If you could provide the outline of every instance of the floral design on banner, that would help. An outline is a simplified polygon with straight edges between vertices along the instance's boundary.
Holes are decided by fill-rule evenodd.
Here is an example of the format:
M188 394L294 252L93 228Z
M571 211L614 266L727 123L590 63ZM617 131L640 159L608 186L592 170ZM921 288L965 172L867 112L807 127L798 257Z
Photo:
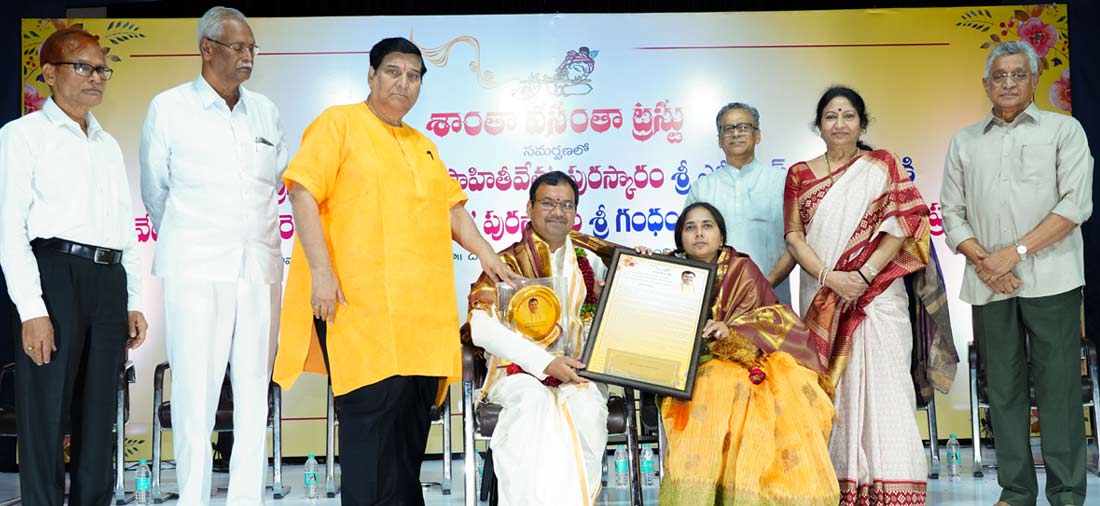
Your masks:
M470 71L474 73L480 86L484 89L494 89L502 84L496 82L494 74L491 70L483 70L481 66L481 50L480 43L477 38L470 36L463 36L457 37L442 45L434 48L425 47L415 41L413 34L411 31L408 39L419 48L427 61L438 67L446 67L451 51L457 44L464 43L470 45L475 50L475 59L470 61L468 65Z
M1068 113L1072 112L1071 105L1070 80L1070 73L1068 68L1062 72L1060 79L1051 84L1049 95L1052 105L1058 109Z
M87 29L100 42L108 65L123 61L119 56L110 54L112 48L131 40L146 38L139 26L130 21L110 21L103 30L89 29L82 23L66 19L40 19L22 33L22 50L23 66L22 71L24 115L40 109L49 93L39 63L39 55L42 43L54 32L67 28Z
M1065 6L1053 4L1051 5L1037 5L1014 10L1011 16L1003 20L997 20L989 9L976 9L965 12L954 25L990 34L989 40L980 45L981 49L988 49L999 43L1012 40L1023 40L1028 42L1040 57L1040 69L1045 70L1067 64L1069 43L1067 17L1063 10Z
M574 50L570 49L566 53L562 61L552 73L544 73L533 72L527 79L519 81L519 86L512 92L513 96L523 99L535 98L543 94L558 97L589 94L593 89L589 76L595 71L596 65L595 59L600 52L583 45Z
M435 47L426 47L417 42L410 31L409 40L418 46L426 61L438 67L445 67L455 47L462 44L468 45L474 49L474 59L469 62L468 67L475 76L479 86L487 90L504 86L512 90L512 95L525 100L543 97L565 97L577 95L588 95L593 89L589 76L596 70L596 59L600 51L583 45L567 50L561 62L552 71L546 72L533 71L524 79L511 79L504 81L497 81L493 71L483 69L480 41L475 37L467 35L457 37L442 45Z
M1053 26L1045 23L1040 18L1034 17L1029 17L1022 23L1018 25L1016 32L1021 39L1029 42L1035 49L1039 56L1045 57L1056 44L1059 40L1059 33Z
M47 98L39 95L38 90L35 86L29 83L25 83L23 86L23 98L24 114L40 110L46 99Z
M1050 86L1048 94L1052 107L1067 113L1071 112L1069 66L1069 41L1067 16L1064 5L1056 4L1043 5L1023 6L1013 10L977 8L966 11L961 15L955 26L977 31L988 35L988 39L981 44L979 48L987 50L1002 42L1020 40L1028 42L1035 50L1039 58L1040 73L1063 66L1060 78L1040 83L1040 87L1046 84ZM998 18L1002 12L1011 13L1005 19Z

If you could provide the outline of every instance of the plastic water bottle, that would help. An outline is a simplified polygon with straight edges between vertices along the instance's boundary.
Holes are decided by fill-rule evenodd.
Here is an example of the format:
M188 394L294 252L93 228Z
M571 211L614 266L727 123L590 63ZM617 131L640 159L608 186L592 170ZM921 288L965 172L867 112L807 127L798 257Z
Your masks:
M616 479L615 484L617 488L626 488L629 484L629 469L628 454L625 446L619 446L616 450L614 456L614 463Z
M956 481L960 479L961 455L959 442L956 434L950 434L950 438L947 444L947 464L949 481Z
M476 486L476 490L480 490L482 481L483 480L484 464L485 461L480 452L474 451L475 458L476 472L476 478L475 482Z
M640 464L643 483L643 487L652 487L656 485L656 472L655 465L656 465L654 453L650 445L643 445L643 450L641 455Z
M319 493L319 466L314 454L309 454L304 467L304 485L307 498L314 499L318 497Z
M146 506L152 504L151 489L151 472L146 460L142 458L135 472L135 504L139 506Z

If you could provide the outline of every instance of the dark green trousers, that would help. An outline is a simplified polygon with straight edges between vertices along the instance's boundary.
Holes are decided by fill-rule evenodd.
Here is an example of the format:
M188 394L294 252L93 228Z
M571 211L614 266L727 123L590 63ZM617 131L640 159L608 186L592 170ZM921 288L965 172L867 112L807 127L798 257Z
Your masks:
M1034 506L1037 500L1038 488L1030 445L1030 425L1029 374L1034 377L1041 430L1041 450L1046 471L1046 495L1051 505L1083 505L1086 488L1086 445L1081 391L1080 326L1081 288L1059 294L1033 298L1018 297L973 307L974 335L985 371L998 467L998 481L1003 490L999 499L1013 506Z

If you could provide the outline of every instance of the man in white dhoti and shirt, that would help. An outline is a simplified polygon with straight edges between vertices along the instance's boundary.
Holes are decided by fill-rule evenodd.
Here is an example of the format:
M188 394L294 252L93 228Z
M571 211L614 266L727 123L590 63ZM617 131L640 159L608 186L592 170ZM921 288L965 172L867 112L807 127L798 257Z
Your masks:
M152 273L163 278L167 351L171 367L171 411L180 505L208 504L210 498L212 453L210 438L227 363L233 389L235 438L231 454L228 505L261 504L266 456L267 393L278 332L283 261L277 227L276 192L288 157L277 109L268 98L240 86L250 77L257 46L245 16L235 9L212 7L199 21L198 40L203 65L199 78L156 95L148 110L141 141L142 198L159 236Z
M500 505L592 505L599 494L607 436L607 386L588 381L575 374L583 366L577 359L583 348L582 307L595 302L614 244L573 231L578 195L576 183L561 171L554 171L541 176L532 183L527 210L530 221L520 241L498 253L509 267L527 278L564 277L568 295L563 302L559 322L568 355L557 356L527 337L500 322L495 284L483 274L473 285L470 296L469 336L474 344L487 352L489 374L480 392L483 400L503 406L490 445L498 478ZM521 311L529 310L525 300Z

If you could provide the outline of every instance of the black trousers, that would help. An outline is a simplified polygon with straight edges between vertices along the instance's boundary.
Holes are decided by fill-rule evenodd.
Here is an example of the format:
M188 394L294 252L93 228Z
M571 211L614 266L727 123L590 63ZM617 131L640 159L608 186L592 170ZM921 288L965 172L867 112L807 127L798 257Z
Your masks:
M126 275L122 264L100 265L86 259L61 253L36 251L43 296L54 330L55 351L48 365L37 366L22 350L20 317L15 316L16 408L22 502L28 506L61 506L64 498L64 435L70 434L70 506L107 506L113 499L112 433L117 402L116 395L128 332Z
M439 381L437 377L414 376L393 376L335 398L335 407L340 424L339 437L339 452L342 475L341 494L342 506L423 506L424 502L419 477L430 427L430 410L435 401ZM319 320L315 321L327 368L328 360L325 323Z

